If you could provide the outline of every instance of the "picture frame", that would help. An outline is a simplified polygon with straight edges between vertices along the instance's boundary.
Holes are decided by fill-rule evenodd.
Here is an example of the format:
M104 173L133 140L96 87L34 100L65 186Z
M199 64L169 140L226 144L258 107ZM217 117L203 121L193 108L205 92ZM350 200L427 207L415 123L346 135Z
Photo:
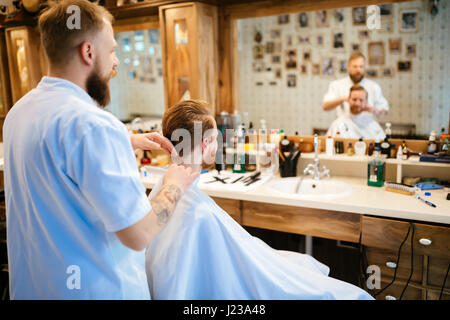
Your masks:
M333 14L334 20L337 25L340 25L344 23L345 21L345 12L343 8L339 8L341 9L335 9L333 10Z
M281 29L274 29L270 30L270 35L271 39L275 40L280 38L281 36Z
M385 33L389 33L393 31L393 20L391 19L381 19L380 24L381 22L381 28L376 30L378 32Z
M392 54L401 54L401 42L402 44L401 38L390 38L388 41L389 49L389 53Z
M303 13L299 13L297 17L298 25L301 28L308 28L309 26L309 14L306 12L301 12Z
M252 65L253 72L257 73L262 72L265 70L265 66L263 61L261 60L257 61L254 61Z
M312 67L312 74L315 75L320 75L321 71L320 73L320 64L313 64Z
M296 69L297 67L297 50L295 49L290 49L285 51L285 65L286 69Z
M381 4L378 6L380 10L380 18L383 19L388 19L392 18L392 4Z
M278 55L273 55L272 58L272 63L276 64L280 64L281 62L281 57Z
M348 72L347 67L347 60L340 60L339 63L339 73L344 74L346 74Z
M256 60L263 59L264 53L264 45L254 45L253 48L253 59Z
M389 67L387 68L382 68L381 72L380 73L381 76L386 77L391 77L392 79L394 71L393 68Z
M316 27L329 27L329 14L327 10L320 10L315 12L315 17Z
M360 44L358 43L352 43L351 46L352 51L360 51Z
M405 48L406 57L416 57L416 43L406 43Z
M353 7L352 10L352 21L354 26L361 26L366 25L366 7Z
M290 19L289 18L289 14L284 14L286 15L280 15L277 17L277 21L279 25L286 24L288 24Z
M275 42L274 47L274 52L272 53L280 54L282 51L282 47L281 42Z
M333 76L334 74L334 58L330 57L323 57L321 61L321 65L322 75L325 76Z
M397 71L400 72L408 72L412 71L412 61L410 60L402 60L397 62Z
M361 39L365 39L369 38L369 34L368 30L359 30L358 33L358 38Z
M344 31L342 30L333 30L332 33L332 50L336 52L341 52L345 50Z
M305 36L299 35L298 38L298 43L303 45L308 44L310 43L310 39L309 36Z
M419 9L402 9L400 10L399 19L400 17L399 26L399 31L402 33L413 33L418 31L418 27Z
M268 41L267 43L266 41L265 49L265 53L269 54L273 54L274 52L275 47L275 43L272 41Z
M384 42L382 41L375 41L373 42L369 42L368 45L368 64L371 65L384 65L385 63Z
M324 42L324 38L322 34L318 34L320 35L317 35L316 40L317 45L319 46L323 46Z
M366 72L366 76L369 78L376 78L378 75L378 73L376 69L367 69Z
M288 74L287 77L287 87L290 88L295 88L296 86L297 79L297 75L295 74Z
M300 67L300 74L305 75L307 75L307 64L302 64Z
M274 75L275 79L281 79L282 75L282 71L281 68L275 68L274 71Z
M303 50L303 61L307 62L311 61L311 49L309 48Z

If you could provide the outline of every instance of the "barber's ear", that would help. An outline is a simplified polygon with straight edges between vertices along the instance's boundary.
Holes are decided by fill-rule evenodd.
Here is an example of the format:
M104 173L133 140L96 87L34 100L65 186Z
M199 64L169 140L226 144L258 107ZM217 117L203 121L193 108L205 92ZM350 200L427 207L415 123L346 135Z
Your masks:
M81 56L82 62L89 66L93 64L94 62L94 54L93 45L91 42L87 42L87 41L82 43L79 50L81 52L79 52Z

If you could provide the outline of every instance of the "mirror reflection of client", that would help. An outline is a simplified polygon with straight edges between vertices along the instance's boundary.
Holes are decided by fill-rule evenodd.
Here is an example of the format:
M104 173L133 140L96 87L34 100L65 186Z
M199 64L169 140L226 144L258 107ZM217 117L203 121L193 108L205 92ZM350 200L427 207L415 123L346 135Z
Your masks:
M345 138L357 138L378 139L382 140L385 138L385 134L382 128L374 118L370 111L370 107L367 106L367 102L368 94L364 87L358 84L354 84L350 89L350 92L348 100L350 108L350 114L343 114L333 121L326 135L336 137L338 132L340 133L340 137Z
M165 229L151 242L146 252L146 271L151 297L155 299L373 299L368 293L354 285L329 277L329 268L308 255L292 252L275 250L259 239L252 236L215 203L211 198L197 187L198 177L182 197ZM183 165L191 167L193 171L200 171L204 164L214 160L217 147L217 130L215 120L203 102L190 100L181 102L167 110L163 117L163 134L174 142L174 133L177 129L186 130L193 136L195 121L201 122L201 138L191 144L189 150L178 151ZM161 181L156 184L149 197L151 198L158 193L161 185ZM193 165L189 158L196 153L201 161Z

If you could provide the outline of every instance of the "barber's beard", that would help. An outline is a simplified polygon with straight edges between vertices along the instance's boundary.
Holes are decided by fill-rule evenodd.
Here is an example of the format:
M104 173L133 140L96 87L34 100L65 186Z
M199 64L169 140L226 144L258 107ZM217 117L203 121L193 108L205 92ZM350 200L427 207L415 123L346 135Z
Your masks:
M360 82L361 82L364 77L364 75L355 75L349 74L350 77L353 83L356 84Z
M107 106L110 102L110 97L109 78L102 78L100 74L98 63L90 74L87 79L86 83L87 93L97 102L99 106L103 108Z

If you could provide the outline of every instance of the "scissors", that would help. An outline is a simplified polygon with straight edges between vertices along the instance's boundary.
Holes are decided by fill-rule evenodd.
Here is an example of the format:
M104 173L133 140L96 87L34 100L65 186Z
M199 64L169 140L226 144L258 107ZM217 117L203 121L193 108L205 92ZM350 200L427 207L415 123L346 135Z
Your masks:
M219 181L225 184L227 184L227 182L225 180L229 179L229 177L221 178L217 176L213 176L213 177L215 180L204 182L207 183L211 183Z

